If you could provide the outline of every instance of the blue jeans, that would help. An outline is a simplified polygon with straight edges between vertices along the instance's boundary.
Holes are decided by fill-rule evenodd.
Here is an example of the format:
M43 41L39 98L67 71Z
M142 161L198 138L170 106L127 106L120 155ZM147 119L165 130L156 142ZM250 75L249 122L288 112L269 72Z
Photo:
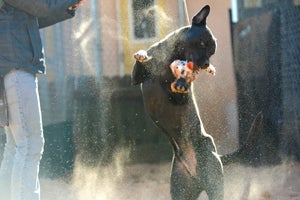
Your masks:
M13 70L4 77L4 82L7 99L9 120L9 124L6 128L6 141L3 158L0 170L0 199L9 200L40 200L40 189L38 177L40 160L43 152L44 142L40 104L38 89L38 85L36 76L21 70Z

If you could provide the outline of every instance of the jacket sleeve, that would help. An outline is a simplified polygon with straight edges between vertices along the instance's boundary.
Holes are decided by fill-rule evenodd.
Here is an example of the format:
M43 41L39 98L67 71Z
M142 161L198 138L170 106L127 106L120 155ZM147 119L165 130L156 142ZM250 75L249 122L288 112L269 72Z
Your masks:
M45 27L53 25L57 23L65 20L68 19L72 18L75 14L75 11L67 11L67 10L64 12L62 12L58 15L51 16L47 17L38 17L38 20L39 28L45 28Z
M47 18L51 16L61 16L65 14L66 14L68 7L72 6L79 2L79 0L4 0L6 3L13 7L24 11L33 16L35 16L39 18Z

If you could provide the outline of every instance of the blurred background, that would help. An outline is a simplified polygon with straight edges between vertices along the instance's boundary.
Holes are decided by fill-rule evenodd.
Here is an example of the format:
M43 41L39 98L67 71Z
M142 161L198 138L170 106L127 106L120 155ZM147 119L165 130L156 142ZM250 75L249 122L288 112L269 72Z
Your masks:
M78 10L74 18L41 31L46 57L47 75L38 76L46 143L45 150L41 163L41 175L45 177L58 177L72 172L77 161L87 166L108 165L119 155L125 165L137 163L158 163L169 162L172 158L172 150L166 137L153 123L144 111L140 87L131 85L130 77L134 60L132 54L140 49L145 49L179 27L187 25L186 14L190 19L207 3L212 7L207 23L217 39L218 46L216 54L210 60L217 70L215 77L202 73L195 83L195 91L202 119L206 129L215 139L220 154L231 152L238 148L246 139L252 122L258 112L262 112L264 116L263 124L258 142L245 160L253 166L276 164L286 160L300 160L300 43L300 0L227 0L223 1L203 0L187 0L185 7L185 0L87 0L84 6ZM5 140L5 134L0 133L1 157Z

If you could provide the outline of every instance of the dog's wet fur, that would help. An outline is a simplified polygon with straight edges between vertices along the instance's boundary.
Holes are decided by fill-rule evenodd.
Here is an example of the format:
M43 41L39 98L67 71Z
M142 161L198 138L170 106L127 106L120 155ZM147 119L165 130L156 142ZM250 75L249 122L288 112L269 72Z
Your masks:
M147 51L148 59L143 56L143 60L137 59L132 72L132 82L134 85L141 84L144 103L146 111L154 122L167 136L173 148L174 152L171 177L171 195L173 200L192 200L197 199L202 190L206 192L210 200L220 200L224 199L224 187L223 168L221 158L217 152L213 138L204 129L194 95L192 84L188 86L190 92L186 93L173 93L170 88L170 84L175 80L169 66L175 59L193 61L196 70L207 68L210 64L208 59L216 52L216 40L209 28L206 25L206 20L211 8L207 5L192 18L192 25L181 28L170 34L164 39L150 47ZM226 163L230 160L230 156L226 156Z

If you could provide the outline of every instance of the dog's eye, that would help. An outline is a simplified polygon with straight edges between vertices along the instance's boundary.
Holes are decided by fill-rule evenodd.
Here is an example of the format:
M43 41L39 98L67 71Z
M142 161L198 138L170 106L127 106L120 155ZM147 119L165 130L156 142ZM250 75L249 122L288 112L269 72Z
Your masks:
M202 41L199 43L200 47L205 47L205 43Z

